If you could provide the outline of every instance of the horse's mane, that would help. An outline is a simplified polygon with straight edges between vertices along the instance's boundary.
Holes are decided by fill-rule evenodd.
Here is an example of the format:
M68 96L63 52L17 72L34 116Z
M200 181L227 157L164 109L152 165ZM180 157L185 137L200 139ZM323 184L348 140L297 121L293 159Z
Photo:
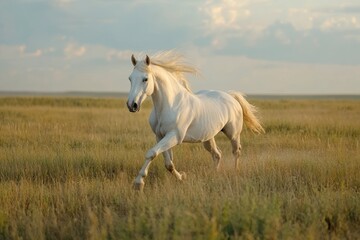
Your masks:
M196 75L198 74L198 70L194 67L186 62L184 57L180 54L175 51L171 50L169 51L165 51L159 52L155 54L150 57L151 64L160 67L169 72L173 74L180 83L190 92L191 92L188 81L185 76L185 73L188 73Z

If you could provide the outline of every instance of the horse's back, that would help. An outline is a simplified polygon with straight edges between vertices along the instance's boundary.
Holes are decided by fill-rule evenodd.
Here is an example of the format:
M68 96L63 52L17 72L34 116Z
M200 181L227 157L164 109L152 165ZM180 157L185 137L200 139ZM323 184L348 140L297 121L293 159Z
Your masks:
M223 109L225 108L236 109L241 108L236 100L229 94L227 92L214 90L201 90L194 94L201 100L202 104L203 104L212 106L213 108L218 106L219 107Z

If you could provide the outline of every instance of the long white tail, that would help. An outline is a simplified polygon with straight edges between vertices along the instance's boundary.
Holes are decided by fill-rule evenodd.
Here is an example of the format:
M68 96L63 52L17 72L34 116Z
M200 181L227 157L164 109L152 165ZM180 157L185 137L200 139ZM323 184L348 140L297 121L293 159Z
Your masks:
M241 93L233 91L230 91L229 94L235 98L240 104L242 108L243 112L243 118L246 125L252 132L260 134L265 132L265 131L261 125L260 122L255 115L257 111L256 107L252 105L245 99Z

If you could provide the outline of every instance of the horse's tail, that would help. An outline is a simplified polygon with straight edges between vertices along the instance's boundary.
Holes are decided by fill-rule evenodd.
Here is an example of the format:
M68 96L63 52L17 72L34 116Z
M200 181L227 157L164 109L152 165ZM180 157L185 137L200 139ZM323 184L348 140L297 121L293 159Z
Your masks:
M246 125L252 132L260 134L265 132L265 131L261 125L260 121L258 119L255 115L257 111L256 107L250 104L244 97L241 93L233 91L230 91L229 94L237 100L241 106L243 111L243 118Z

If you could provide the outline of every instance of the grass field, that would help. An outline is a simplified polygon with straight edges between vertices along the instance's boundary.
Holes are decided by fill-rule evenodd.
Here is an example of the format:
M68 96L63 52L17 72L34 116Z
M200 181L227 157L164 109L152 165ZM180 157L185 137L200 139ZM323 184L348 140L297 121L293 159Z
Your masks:
M145 152L156 142L147 121L151 106L149 101L138 114L130 114L125 107L125 99L41 97L1 97L0 102L0 239L360 239L360 100L338 100L314 99L262 100L250 99L251 103L259 107L266 134L256 136L245 130L242 135L242 158L239 172L233 169L230 143L221 133L216 139L223 153L223 163L219 172L214 171L211 157L200 144L184 144L174 148L175 164L178 170L187 172L187 181L179 182L165 168L162 156L157 157L151 166L143 194L132 190L132 183L143 162Z

